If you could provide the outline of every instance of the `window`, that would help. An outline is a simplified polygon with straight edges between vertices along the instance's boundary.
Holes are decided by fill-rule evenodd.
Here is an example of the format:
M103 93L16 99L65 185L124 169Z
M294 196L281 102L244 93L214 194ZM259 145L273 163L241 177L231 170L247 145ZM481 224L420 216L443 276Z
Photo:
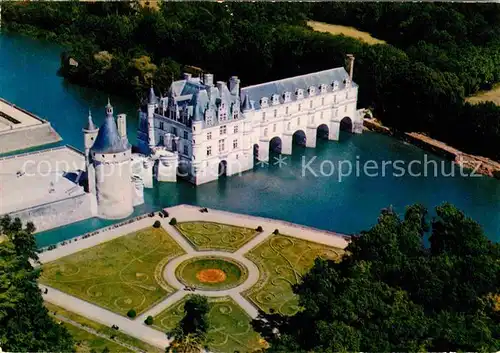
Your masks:
M274 116L276 119L277 115L277 109L275 109L274 112Z
M267 107L268 105L268 98L266 97L262 97L260 103L261 106L263 107Z
M266 127L264 130L264 136L267 136L268 134L268 130Z
M297 120L297 125L300 125L300 116Z
M276 132L276 124L273 124L273 132Z
M172 127L172 134L176 136L177 136L177 128L176 127Z
M289 107L286 107L285 110L286 115L290 114L289 113Z
M238 126L236 126L238 125L234 126L234 133L238 133Z
M345 112L347 112L347 106L346 104L344 111Z
M233 141L233 149L234 149L238 148L238 140L236 139L234 140Z
M287 129L290 130L291 128L291 124L292 123L288 122Z
M226 125L222 125L224 126L220 126L220 135L222 135L226 134Z
M211 156L212 154L212 148L211 146L207 146L207 156Z
M187 140L188 138L188 132L186 131L184 131L183 136L184 134L184 139Z
M325 103L325 98L323 97L321 101L322 107Z
M207 140L211 140L212 138L212 132L207 132Z
M160 121L159 124L159 128L160 130L164 130L164 123Z
M298 111L301 111L301 104L299 104L298 107Z
M159 144L162 145L164 144L164 137L165 136L161 135L159 137Z
M188 155L189 154L188 150L188 146L186 145L183 146L183 151L185 155Z
M323 112L320 113L320 118L323 119Z
M313 102L311 99L309 103L309 108L313 108Z
M236 159L239 159L239 157L237 153L236 155Z
M219 140L219 152L223 152L225 149L225 140Z
M262 112L262 121L266 121L265 120L266 113L264 112Z

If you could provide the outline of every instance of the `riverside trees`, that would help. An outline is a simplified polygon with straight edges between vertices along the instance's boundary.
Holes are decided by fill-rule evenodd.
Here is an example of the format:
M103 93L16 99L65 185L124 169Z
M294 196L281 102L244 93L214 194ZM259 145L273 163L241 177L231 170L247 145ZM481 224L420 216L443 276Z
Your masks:
M390 209L382 211L376 225L352 240L343 259L338 263L318 259L312 269L295 288L302 311L291 317L262 313L253 326L270 344L269 352L299 352L376 351L462 351L497 350L500 345L500 315L498 304L500 289L500 247L486 238L480 226L450 204L444 204L436 208L437 217L432 220L429 239L430 247L424 246L424 239L429 228L426 209L419 205L410 206L402 219Z
M41 293L37 285L37 281L40 273L38 269L33 268L30 261L37 261L36 244L33 234L34 228L33 223L28 223L24 228L19 219L12 220L6 215L0 222L0 233L4 233L9 240L0 243L0 346L4 351L19 352L60 351L69 352L74 351L74 341L64 326L55 323L44 306Z

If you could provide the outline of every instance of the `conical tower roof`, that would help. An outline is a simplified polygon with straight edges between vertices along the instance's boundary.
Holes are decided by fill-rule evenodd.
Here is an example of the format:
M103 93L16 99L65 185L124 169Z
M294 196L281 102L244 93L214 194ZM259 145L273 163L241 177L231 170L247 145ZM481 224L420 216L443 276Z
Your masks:
M242 106L242 111L244 112L252 109L250 101L250 98L248 94L246 94L243 101Z
M97 137L93 146L91 150L97 153L117 153L124 152L130 149L131 147L126 137L124 138L120 137L115 120L112 113L108 113L103 124L100 128ZM108 112L113 110L108 100L108 104L106 107Z
M85 129L86 130L90 131L94 131L98 129L96 125L94 123L92 118L90 108L89 110L88 121L86 126Z

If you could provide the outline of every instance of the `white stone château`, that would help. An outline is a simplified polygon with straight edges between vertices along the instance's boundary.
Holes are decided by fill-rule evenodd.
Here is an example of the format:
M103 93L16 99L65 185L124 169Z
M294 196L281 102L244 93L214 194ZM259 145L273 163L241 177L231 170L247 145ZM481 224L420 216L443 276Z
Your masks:
M116 123L113 114L113 109L108 99L105 122L98 129L93 122L89 112L87 127L83 129L85 150L85 162L87 174L87 192L95 197L93 214L101 218L110 219L120 219L131 215L135 206L143 203L143 182L140 176L133 174L132 163L132 148L128 140L126 130L126 114L117 114Z
M204 74L202 78L185 73L182 80L172 82L166 97L157 97L152 87L147 102L139 111L138 150L156 160L156 178L160 181L175 181L178 175L197 185L216 180L221 174L232 175L254 168L254 157L261 161L269 161L269 150L291 155L293 142L304 143L308 147L316 147L316 136L323 136L331 140L338 140L341 126L354 133L361 133L363 128L363 110L357 110L358 86L352 81L354 57L348 54L349 72L341 67L246 87L240 89L240 80L235 76L230 78L229 85L221 81L214 83L212 74Z

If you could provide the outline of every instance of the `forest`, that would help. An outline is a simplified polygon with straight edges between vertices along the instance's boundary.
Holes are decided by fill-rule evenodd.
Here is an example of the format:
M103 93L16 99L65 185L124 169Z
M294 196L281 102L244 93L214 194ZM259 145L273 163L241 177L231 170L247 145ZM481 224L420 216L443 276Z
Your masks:
M360 85L358 107L370 108L378 119L396 131L415 131L425 133L464 151L500 160L500 108L491 103L468 104L464 98L482 89L488 89L500 81L500 4L408 3L238 3L198 3L162 2L159 10L152 10L137 3L81 3L73 1L62 3L37 2L5 3L2 20L6 29L61 42L69 47L62 55L60 74L73 82L109 90L140 99L151 82L162 92L166 91L172 79L179 77L181 71L212 72L221 81L238 74L244 86L344 65L345 54L352 53L356 58L353 80ZM311 31L306 24L307 19L351 26L367 31L389 44L368 45L356 39Z

